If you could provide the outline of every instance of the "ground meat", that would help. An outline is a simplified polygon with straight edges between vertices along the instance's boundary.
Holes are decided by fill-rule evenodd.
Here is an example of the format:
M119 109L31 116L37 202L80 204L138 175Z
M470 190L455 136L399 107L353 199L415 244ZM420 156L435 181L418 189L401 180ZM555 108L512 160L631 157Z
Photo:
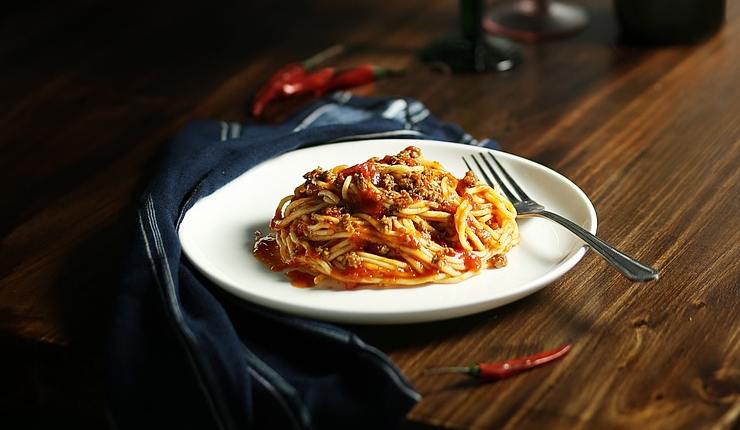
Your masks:
M322 259L328 260L330 256L330 251L327 247L323 246L318 246L316 249Z
M308 181L314 183L319 182L317 181L324 182L333 182L336 178L336 174L329 170L324 170L320 167L317 168L307 173L303 177Z
M396 155L388 155L379 160L382 164L397 165L402 165L415 166L419 163L415 160L421 156L421 151L418 147L410 146L405 149Z
M392 175L388 174L384 174L381 179L381 180L380 184L382 188L389 191L394 190L396 186L395 179Z
M398 157L403 158L419 158L421 155L421 150L417 147L413 146L409 146L402 151L398 154Z
M419 190L424 184L423 175L419 173L412 173L398 179L398 190L404 190L412 192Z
M348 214L344 214L340 219L340 221L346 232L352 234L356 231L351 221L351 216Z
M368 181L361 175L355 175L353 178L353 183L357 186L358 190L363 191L367 190L369 186Z
M365 252L380 255L387 255L391 250L386 244L367 243L364 247Z
M397 180L397 190L406 192L416 200L422 199L434 202L442 203L444 198L442 193L441 182L442 178L437 178L432 175L414 172Z
M506 266L507 264L507 259L506 255L495 255L490 259L488 263L490 267L497 268L501 268Z
M472 171L468 171L464 177L458 182L457 187L458 193L462 195L461 190L477 185L480 181L478 179Z
M330 171L325 171L320 166L302 176L307 180L302 185L297 188L294 193L298 196L310 196L315 195L320 191L326 189L331 189L336 179L336 174Z
M350 252L346 254L346 262L347 266L353 268L357 268L361 266L362 264L362 259L354 252Z
M433 254L432 259L432 263L436 265L447 256L444 249Z
M397 208L404 208L414 203L414 200L411 195L408 191L402 190L398 195L398 196L393 199L393 205Z
M442 190L441 186L440 181L436 180L434 181L427 181L425 186L421 187L416 190L416 195L421 198L430 201L437 202L441 202L444 197L442 194Z
M339 218L346 214L346 211L344 207L333 205L335 206L330 206L325 208L321 211L324 215L331 216L337 218Z

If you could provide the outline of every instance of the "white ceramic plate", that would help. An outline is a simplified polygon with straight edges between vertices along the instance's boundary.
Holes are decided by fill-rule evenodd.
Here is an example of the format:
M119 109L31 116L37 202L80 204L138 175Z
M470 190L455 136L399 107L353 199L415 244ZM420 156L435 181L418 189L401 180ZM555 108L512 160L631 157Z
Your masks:
M458 284L434 284L411 288L375 290L369 289L343 291L295 288L283 274L271 272L251 254L255 230L268 231L267 226L279 201L303 181L302 175L318 166L329 168L341 164L353 165L374 156L394 154L411 144L420 147L426 158L439 161L457 177L462 177L466 170L460 156L486 150L466 145L432 141L392 139L351 142L319 146L292 152L267 161L248 171L213 194L197 202L184 218L179 233L184 252L194 265L217 284L236 296L261 305L294 314L330 321L367 324L411 323L446 319L485 311L511 302L533 293L564 274L580 260L586 251L583 243L560 226L544 219L519 219L521 241L509 254L506 268L483 270L481 274ZM498 151L495 155L532 198L594 233L597 221L593 206L585 194L565 177L537 163Z

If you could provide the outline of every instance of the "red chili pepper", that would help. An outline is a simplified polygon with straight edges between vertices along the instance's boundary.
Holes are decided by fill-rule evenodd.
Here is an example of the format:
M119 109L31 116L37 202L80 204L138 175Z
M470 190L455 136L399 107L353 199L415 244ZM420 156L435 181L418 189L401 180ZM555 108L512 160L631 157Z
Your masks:
M401 71L379 67L371 64L365 64L337 73L329 83L326 88L326 92L355 87L367 84L379 79L394 75L400 74Z
M285 83L282 87L282 93L287 96L295 96L307 94L318 95L322 95L329 83L335 75L336 72L334 68L326 67L305 76L304 78L292 83Z
M492 381L504 379L533 368L555 360L567 354L572 347L569 343L555 349L528 356L508 360L503 362L491 363L482 363L471 366L463 367L447 367L430 369L425 372L429 374L452 373L463 373L483 381Z
M270 102L284 96L284 89L285 85L293 85L298 83L305 79L307 75L306 72L327 59L341 53L344 49L343 45L336 45L319 53L300 63L292 63L283 67L273 74L263 86L259 88L255 95L252 110L253 116L258 118L263 114L264 110Z
M253 116L260 117L268 104L279 97L283 94L283 87L287 84L300 82L306 75L304 66L299 63L291 63L278 70L257 92L254 98L252 109Z

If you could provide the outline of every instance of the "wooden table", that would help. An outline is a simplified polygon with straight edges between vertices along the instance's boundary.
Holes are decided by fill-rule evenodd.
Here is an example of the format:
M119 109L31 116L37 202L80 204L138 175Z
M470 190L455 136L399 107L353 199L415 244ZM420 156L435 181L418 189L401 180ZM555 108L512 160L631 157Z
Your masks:
M399 327L356 327L361 336L388 353L425 397L410 413L407 427L498 428L736 428L740 419L740 180L740 4L728 1L727 22L719 34L699 45L653 49L620 46L610 1L587 1L592 25L576 37L525 48L525 63L507 74L444 75L419 64L414 55L430 40L455 30L456 2L411 0L387 3L330 1L300 2L282 9L265 2L211 2L199 7L166 4L113 6L80 0L71 4L18 4L7 10L0 24L0 131L3 198L0 273L0 381L0 417L27 426L65 423L92 429L104 425L101 353L112 280L129 234L130 205L152 174L156 152L178 128L193 118L243 119L246 100L262 80L282 64L302 58L340 41L351 48L334 63L347 66L365 61L408 69L407 75L361 90L369 94L411 96L424 102L438 118L458 123L476 136L497 138L506 150L547 165L572 179L591 197L599 215L599 235L625 251L661 269L661 280L650 284L630 284L591 252L567 275L536 294L503 308L450 321ZM509 380L483 385L461 383L457 376L425 377L419 373L429 366L508 358L555 346L570 341L575 348L564 360Z

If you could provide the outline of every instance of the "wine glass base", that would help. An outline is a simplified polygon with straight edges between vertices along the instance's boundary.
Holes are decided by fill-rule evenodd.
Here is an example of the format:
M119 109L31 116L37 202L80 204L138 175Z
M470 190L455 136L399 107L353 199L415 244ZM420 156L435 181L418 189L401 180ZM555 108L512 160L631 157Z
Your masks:
M546 10L539 10L529 1L518 1L510 0L496 3L488 9L483 20L483 27L488 33L502 36L522 41L533 42L560 37L572 34L581 30L585 27L588 21L588 17L584 9L580 7L556 1L545 2Z
M521 63L522 56L520 48L510 41L495 36L485 36L477 43L467 39L455 37L448 37L433 41L419 53L422 60L444 70L456 73L477 72L502 72L512 69Z

